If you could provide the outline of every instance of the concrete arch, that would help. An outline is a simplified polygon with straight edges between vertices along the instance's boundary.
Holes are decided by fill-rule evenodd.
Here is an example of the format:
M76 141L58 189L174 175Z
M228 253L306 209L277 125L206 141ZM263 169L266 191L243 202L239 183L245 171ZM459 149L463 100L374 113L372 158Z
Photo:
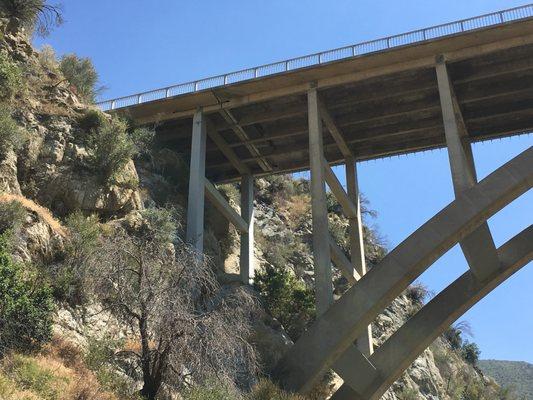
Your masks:
M381 372L373 381L366 383L366 387L361 395L345 384L334 395L331 400L345 400L364 399L375 400L379 399L421 353L456 320L485 296L520 269L531 261L533 254L533 225L529 226L498 249L498 258L500 262L500 269L487 280L483 282L478 281L472 271L468 271L461 276L435 297L391 336L368 360Z
M532 146L481 181L463 192L452 202L423 225L387 255L383 260L352 287L321 316L302 336L280 361L275 376L279 383L286 389L303 393L310 391L328 369L333 367L338 360L343 358L345 352L353 348L352 343L384 308L388 306L398 295L436 260L457 243L463 239L494 214L533 186L533 148ZM352 370L357 374L357 368L375 367L370 360L367 365L358 361ZM383 380L385 375L377 368L378 376L376 380Z

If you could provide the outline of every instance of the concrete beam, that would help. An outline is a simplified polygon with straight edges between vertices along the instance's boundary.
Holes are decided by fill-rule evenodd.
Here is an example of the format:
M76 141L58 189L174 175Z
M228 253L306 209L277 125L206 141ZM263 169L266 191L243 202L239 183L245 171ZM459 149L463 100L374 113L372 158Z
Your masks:
M199 253L203 253L204 215L204 191L205 169L206 139L206 121L205 116L202 110L197 110L193 119L189 185L188 201L187 208L187 222L186 241Z
M340 150L344 157L352 157L353 155L351 149L346 141L344 136L338 127L333 118L330 114L325 105L319 97L318 101L320 114L323 121L331 135L337 144Z
M343 386L348 387L351 396L348 400L367 400L360 396L366 388L365 384L368 382L373 382L378 378L379 372L366 356L354 346L350 346L339 358L334 365L334 371L342 378L344 382Z
M444 59L440 57L436 65L436 70L447 146L455 195L458 196L477 183L477 178L472 150L467 131L462 115L447 69ZM499 264L495 245L487 223L485 222L461 242L461 248L470 267L479 280L486 279L499 268Z
M353 267L351 262L345 255L343 251L337 244L330 235L329 239L331 258L333 262L350 284L355 284L361 277Z
M245 284L250 284L253 280L255 271L254 260L254 178L250 175L244 175L241 180L241 217L247 225L247 231L241 234L240 243L240 273L241 281Z
M365 275L323 314L313 324L278 363L274 376L284 389L305 393L309 392L341 355L378 315L436 260L474 230L478 226L533 186L533 146L501 167L461 195L418 229L398 246L384 257L382 261Z
M227 143L224 139L217 131L212 124L213 123L208 123L207 128L207 132L212 141L215 143L218 148L241 175L248 175L251 173L249 167L243 162L239 158L231 147Z
M379 376L359 379L355 390L348 387L342 387L340 391L333 396L331 400L350 400L362 394L365 400L377 400L401 375L424 350L456 320L491 291L532 260L533 256L533 225L530 226L507 242L498 249L498 258L502 267L485 282L479 282L470 270L465 273L435 297L391 336L374 354L369 360L380 371ZM353 374L352 379L361 377Z
M316 89L309 89L308 94L309 151L310 157L311 187L312 214L314 271L317 311L317 315L323 315L333 302L333 292L331 262L326 195L323 144L322 122L319 111L318 104L318 94Z
M349 218L356 218L357 214L357 208L347 194L330 166L325 158L323 158L324 171L325 179L332 192L342 207L343 213Z
M228 124L230 124L231 128L237 136L241 141L246 141L250 139L243 127L238 124L237 120L229 109L223 109L219 111L220 114ZM247 144L246 147L252 156L258 158L258 163L264 171L271 171L272 167L268 161L261 154L256 147L252 144Z
M357 173L357 166L354 156L346 157L346 176L348 195L351 201L355 206L356 210L355 215L349 219L349 229L351 258L353 267L361 277L366 274L366 265L364 245L363 228L360 201ZM367 328L357 340L357 346L362 353L368 357L373 353L373 347L372 328L369 324Z
M211 182L206 178L204 178L205 194L210 202L214 205L216 209L234 225L239 232L244 233L248 233L248 223L234 210Z

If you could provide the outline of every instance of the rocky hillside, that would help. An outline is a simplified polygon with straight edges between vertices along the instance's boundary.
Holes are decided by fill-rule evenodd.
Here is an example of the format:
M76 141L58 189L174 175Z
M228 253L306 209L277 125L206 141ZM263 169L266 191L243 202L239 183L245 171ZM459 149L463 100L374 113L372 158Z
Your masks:
M513 390L520 399L529 400L533 399L533 364L523 362L495 360L480 360L479 365L480 369L486 374L494 378L496 382L505 388Z
M254 290L241 288L230 279L237 270L238 235L212 207L206 209L207 229L205 244L210 269L200 269L179 240L181 231L167 222L176 220L186 206L187 160L147 139L149 132L108 117L80 101L75 86L65 77L51 53L37 52L31 45L27 35L7 20L0 20L0 118L0 233L10 244L0 244L1 278L11 286L14 303L9 303L2 292L0 335L0 399L135 399L140 391L147 398L223 399L240 398L274 367L283 353L314 319L313 272L308 182L282 176L256 180L257 249L258 272ZM420 356L383 399L494 399L501 395L498 386L478 372L475 362L467 362L461 346L449 339L460 334L440 338ZM427 293L417 285L395 300L374 322L374 342L377 347L422 305ZM332 234L342 248L347 250L347 222L341 215L339 206L331 196L327 197ZM370 268L386 254L376 232L366 226L364 234L367 259ZM201 392L203 386L221 388L210 383L214 376L232 384L230 398ZM250 399L281 399L275 389L266 389L260 384ZM42 316L40 332L24 332L17 323ZM121 261L144 267L149 263L157 271L133 271L133 276L151 278L131 280L131 268L121 269ZM339 380L333 374L314 396L324 399ZM186 279L174 281L160 271L180 267ZM239 207L235 186L220 188L235 207ZM335 291L339 297L349 284L335 272ZM7 303L31 307L14 319ZM128 250L148 252L149 256L136 264ZM16 336L6 330L6 321L18 329ZM241 308L250 298L258 299L250 309ZM52 332L45 324L52 309ZM26 348L16 340L29 335ZM167 364L171 367L163 375L157 368ZM218 282L211 280L211 269L215 272ZM130 303L140 302L139 312ZM167 286L145 286L154 282ZM171 352L177 342L179 351Z

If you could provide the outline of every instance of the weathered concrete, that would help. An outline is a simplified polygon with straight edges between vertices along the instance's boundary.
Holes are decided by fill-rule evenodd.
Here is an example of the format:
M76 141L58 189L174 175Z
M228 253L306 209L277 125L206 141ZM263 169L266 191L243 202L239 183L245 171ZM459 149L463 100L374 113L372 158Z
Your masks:
M347 279L350 284L354 284L358 280L361 278L361 277L353 266L351 261L347 258L343 251L336 243L334 239L330 236L329 238L331 258L336 267L339 269L343 276Z
M530 148L498 169L473 187L465 191L446 207L422 226L392 251L375 267L364 276L322 315L302 336L278 364L276 376L281 385L287 389L306 393L317 383L324 374L382 310L438 258L492 215L533 186L533 148Z
M477 177L471 145L469 141L468 134L454 90L452 86L444 58L439 56L436 69L445 133L454 189L456 196L460 194L477 183ZM485 222L461 242L461 248L470 267L478 279L483 280L492 275L499 267L499 263L495 245L487 223Z
M351 260L354 268L360 276L366 275L366 264L363 237L363 230L360 201L357 173L357 166L354 157L347 157L345 166L346 170L347 189L350 200L355 205L356 211L355 215L349 219L349 230L350 240ZM357 346L362 353L366 356L370 356L373 352L372 329L370 324L363 333L357 340Z
M333 291L330 248L329 240L328 219L327 210L323 148L323 138L322 121L320 117L318 105L318 95L316 89L309 89L308 95L309 150L310 156L312 214L314 269L315 287L317 310L317 315L322 315L333 302Z
M212 183L205 177L205 194L208 199L219 212L225 217L242 233L248 233L249 225L247 221L241 217L225 199L222 195Z
M254 178L250 175L244 175L241 180L241 216L247 225L247 231L241 234L240 241L240 271L241 281L245 284L250 284L253 279L255 271L254 262Z
M206 122L203 110L199 110L194 114L192 133L191 155L187 217L187 224L186 239L199 253L203 253L204 217L204 201L206 138Z
M360 398L367 400L378 400L411 363L441 334L457 319L500 284L521 268L529 263L533 257L533 226L531 225L499 248L497 253L501 267L484 282L477 280L472 271L468 271L450 285L435 297L388 339L374 354L370 359L379 372L373 376L368 376L359 368L359 374L352 374L352 379L357 379L357 385L345 384L333 395L332 400L352 400ZM373 372L373 368L363 366L367 370ZM356 390L351 388L355 386Z

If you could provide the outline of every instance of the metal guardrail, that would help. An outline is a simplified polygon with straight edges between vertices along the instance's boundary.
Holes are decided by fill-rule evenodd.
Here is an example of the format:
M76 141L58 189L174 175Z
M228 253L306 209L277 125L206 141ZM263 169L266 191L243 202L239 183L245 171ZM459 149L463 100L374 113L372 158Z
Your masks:
M486 27L499 25L518 20L533 17L533 3L523 6L462 20L384 38L291 59L203 79L118 98L97 103L100 108L104 111L112 110L180 95L191 93L253 79L345 59L407 45L426 41Z

